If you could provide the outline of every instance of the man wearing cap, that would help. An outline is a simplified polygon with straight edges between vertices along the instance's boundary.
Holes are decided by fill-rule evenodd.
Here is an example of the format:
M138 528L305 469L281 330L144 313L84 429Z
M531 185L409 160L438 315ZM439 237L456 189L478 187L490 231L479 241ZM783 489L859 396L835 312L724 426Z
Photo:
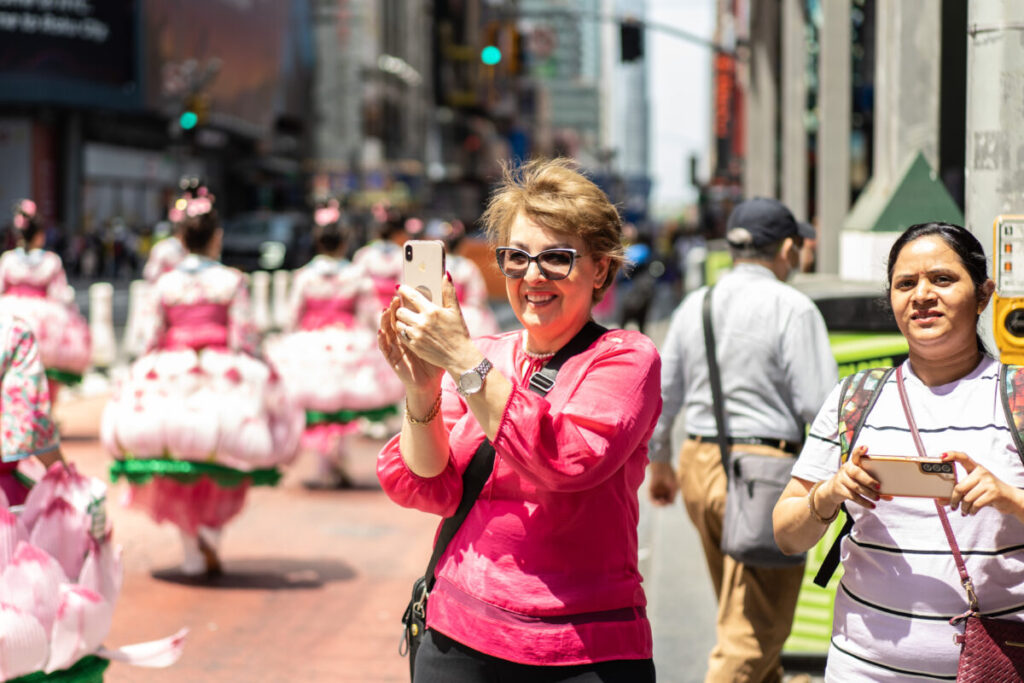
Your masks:
M809 298L784 282L799 263L799 251L805 232L784 205L772 199L756 198L739 203L730 216L726 235L734 265L714 286L712 317L725 409L725 420L730 442L760 445L763 452L792 457L798 453L806 430L838 378L822 316ZM706 286L689 294L675 311L662 350L662 385L663 411L650 442L649 491L655 504L671 504L680 488L688 514L699 532L718 603L716 643L710 654L706 681L747 681L758 683L781 680L780 651L790 631L804 566L773 568L745 565L720 552L727 480L721 461L703 330L702 309ZM671 431L678 412L684 414L687 437L680 452L678 478L671 465Z

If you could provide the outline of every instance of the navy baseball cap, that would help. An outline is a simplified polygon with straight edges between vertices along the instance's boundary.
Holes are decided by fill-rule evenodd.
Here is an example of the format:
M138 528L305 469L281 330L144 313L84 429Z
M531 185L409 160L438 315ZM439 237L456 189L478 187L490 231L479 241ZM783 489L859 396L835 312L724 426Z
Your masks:
M789 209L779 201L763 197L755 197L742 202L735 207L730 215L727 226L726 240L735 247L752 246L757 247L781 241L788 237L815 238L814 227L804 222L797 222Z

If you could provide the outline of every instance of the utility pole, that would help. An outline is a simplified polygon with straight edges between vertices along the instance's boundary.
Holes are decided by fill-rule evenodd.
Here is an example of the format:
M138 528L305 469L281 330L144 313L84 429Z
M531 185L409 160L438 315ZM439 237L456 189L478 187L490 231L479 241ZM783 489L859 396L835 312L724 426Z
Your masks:
M1021 93L1024 89L1024 4L1017 0L971 0L968 10L968 59L965 176L965 212L967 227L984 246L991 263L994 256L993 222L998 215L1024 213L1024 107L1021 103ZM988 306L979 324L979 330L989 347L994 350L992 316L993 306Z

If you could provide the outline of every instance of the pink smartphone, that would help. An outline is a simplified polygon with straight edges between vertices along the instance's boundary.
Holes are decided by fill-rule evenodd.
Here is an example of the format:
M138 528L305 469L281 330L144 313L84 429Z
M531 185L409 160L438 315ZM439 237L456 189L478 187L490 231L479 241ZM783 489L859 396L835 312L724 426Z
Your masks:
M409 240L404 243L403 275L402 280L403 284L412 286L438 306L442 306L442 284L445 272L445 251L443 242L436 240Z
M949 499L957 482L956 470L952 462L944 462L939 458L930 458L871 455L862 457L861 467L879 481L881 487L879 492L884 495Z

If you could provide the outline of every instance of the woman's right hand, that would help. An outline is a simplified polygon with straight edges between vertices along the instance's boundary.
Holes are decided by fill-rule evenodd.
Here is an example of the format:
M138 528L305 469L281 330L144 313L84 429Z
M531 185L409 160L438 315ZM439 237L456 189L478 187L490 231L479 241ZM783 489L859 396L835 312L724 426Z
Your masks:
M849 459L841 466L840 470L818 488L813 504L818 513L827 518L845 501L849 500L869 509L874 509L877 501L883 498L879 493L880 483L860 466L862 459L869 449L865 446L857 446Z
M432 397L437 393L443 371L442 369L421 359L404 345L398 335L396 324L396 312L401 304L400 298L395 296L382 314L377 334L378 347L387 360L389 365L405 386L408 393L418 390L424 391Z

